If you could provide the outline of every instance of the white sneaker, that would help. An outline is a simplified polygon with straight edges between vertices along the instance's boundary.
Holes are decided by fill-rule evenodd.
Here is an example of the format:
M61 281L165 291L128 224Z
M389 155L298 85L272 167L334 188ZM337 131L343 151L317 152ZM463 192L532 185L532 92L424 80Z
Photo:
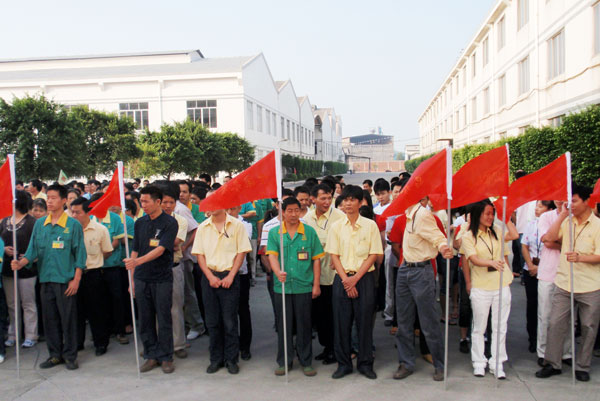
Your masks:
M485 375L485 367L475 367L473 372L474 376L479 377L484 377Z
M193 340L199 337L200 335L200 333L194 330L190 330L186 338L188 339L186 340Z
M5 356L1 354L0 355L0 364L4 362L5 360Z
M491 373L499 379L502 380L506 379L506 375L504 371L502 366L500 365L497 373L496 371L495 373L494 369L490 369L490 373Z
M13 347L15 345L16 341L12 339L7 339L5 342L5 346L8 347Z
M31 348L33 347L38 343L34 340L26 339L22 344L22 347L25 348Z

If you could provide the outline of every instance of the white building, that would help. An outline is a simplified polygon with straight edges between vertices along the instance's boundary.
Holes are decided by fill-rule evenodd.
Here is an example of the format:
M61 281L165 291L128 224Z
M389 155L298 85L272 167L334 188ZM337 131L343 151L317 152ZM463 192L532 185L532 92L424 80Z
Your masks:
M333 108L320 108L313 106L312 111L314 115L315 139L315 152L317 160L344 162L344 154L342 150L342 123L341 116L337 115Z
M0 60L0 97L9 102L15 97L43 94L48 98L66 105L87 105L93 109L130 115L139 129L159 130L161 125L182 121L189 117L202 122L214 132L233 132L249 140L256 148L256 155L259 159L278 146L286 153L315 160L315 127L311 104L307 96L298 99L291 81L275 82L263 54L247 57L205 58L199 50L149 53L11 60Z
M495 5L448 75L442 85L418 120L420 136L420 154L424 155L437 151L452 141L455 148L470 144L492 142L507 136L519 135L529 126L559 125L565 114L581 110L589 105L600 103L600 3L596 0L499 0Z

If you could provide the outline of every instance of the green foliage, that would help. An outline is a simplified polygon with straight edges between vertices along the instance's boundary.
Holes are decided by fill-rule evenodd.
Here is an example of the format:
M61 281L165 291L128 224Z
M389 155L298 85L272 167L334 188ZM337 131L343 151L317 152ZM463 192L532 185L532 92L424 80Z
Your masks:
M329 161L324 163L325 171L325 175L330 175L343 174L347 172L348 168L347 164L338 162Z
M224 152L224 161L220 169L227 172L231 175L235 173L240 172L249 167L254 162L254 157L255 147L251 145L248 140L233 133L222 133L220 134Z
M520 168L530 174L553 161L565 152L570 151L572 155L572 175L574 181L583 185L592 186L600 175L600 106L594 105L579 113L571 114L565 117L561 126L557 128L550 127L534 128L529 128L522 135L487 144L469 145L453 151L453 167L454 173L470 160L489 150L508 143L510 152L510 163L511 175ZM406 161L405 166L408 172L413 173L417 166L435 154L430 154Z

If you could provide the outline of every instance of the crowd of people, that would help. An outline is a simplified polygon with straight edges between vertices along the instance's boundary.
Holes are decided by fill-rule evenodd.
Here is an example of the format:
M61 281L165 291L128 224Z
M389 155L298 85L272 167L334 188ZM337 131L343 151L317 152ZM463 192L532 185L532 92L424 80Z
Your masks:
M517 279L524 285L528 351L538 357L538 379L560 374L564 365L576 364L576 379L588 382L592 356L600 356L600 341L597 337L600 314L600 208L592 209L587 203L591 189L573 184L572 235L565 201L541 200L522 205L505 225L497 218L494 204L487 199L451 211L434 211L427 197L409 208L400 217L380 217L410 179L408 172L391 179L365 180L362 186L346 185L342 177L310 178L293 190L283 188L281 199L260 199L228 209L200 212L199 204L221 186L204 173L198 181L135 181L125 184L125 210L113 205L103 219L90 215L91 203L101 198L108 182L89 181L47 185L39 180L17 183L15 215L0 221L0 245L4 248L0 300L0 364L11 347L31 348L44 339L50 356L38 366L44 370L64 363L69 370L78 369L77 353L84 349L88 325L96 357L106 354L110 343L129 344L135 320L143 347L141 373L160 367L165 374L175 371L174 358L186 358L190 342L206 334L210 336L208 374L224 368L231 374L239 373L239 359L246 361L252 358L251 289L265 274L274 316L277 343L274 374L283 377L297 359L304 376L316 376L315 362L338 365L331 378L340 379L356 370L369 379L375 379L373 332L377 312L396 341L398 367L393 379L405 379L416 370L416 342L422 357L433 365L433 381L444 380L444 310L449 307L448 325L460 327L459 351L471 355L474 376L483 377L488 372L500 379L505 379L506 335L511 306L511 283ZM574 268L575 323L570 321L570 262ZM22 310L23 342L17 343L15 324L16 310ZM571 354L570 331L575 324L579 341L576 355ZM19 306L14 303L14 270L18 278ZM313 354L313 334L323 349ZM446 278L451 282L446 306ZM136 298L132 306L129 293Z

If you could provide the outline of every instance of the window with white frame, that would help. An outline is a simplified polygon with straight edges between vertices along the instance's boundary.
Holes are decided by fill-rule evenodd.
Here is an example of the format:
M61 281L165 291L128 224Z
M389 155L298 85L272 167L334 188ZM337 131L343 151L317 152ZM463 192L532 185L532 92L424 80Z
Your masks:
M148 128L148 102L142 102L138 103L119 103L119 116L126 116L131 118L135 124L137 130L142 130Z
M453 115L450 115L449 117L449 121L447 127L447 132L450 132L450 134L453 130Z
M564 73L565 65L565 50L564 29L558 33L548 40L548 79L550 80Z
M558 127L563 124L562 123L564 119L565 115L563 114L550 119L550 125L553 127Z
M518 134L520 135L524 133L525 133L525 132L529 127L529 125L524 125L526 126L519 127L518 130Z
M272 126L273 132L272 132L275 137L279 136L278 135L277 130L276 117L276 113L274 112L271 113L272 119Z
M506 77L507 76L503 75L498 78L498 106L500 107L504 105L505 105L506 101Z
M455 118L454 116L455 124L455 130L459 130L460 128L459 112L458 109L455 113Z
M529 91L530 87L530 79L529 58L527 57L523 59L518 63L519 81L519 96Z
M505 37L506 33L505 22L505 17L503 16L499 21L497 24L497 49L498 51L502 49L505 45Z
M462 115L462 127L464 127L466 126L467 118L467 114L466 105L464 105L463 104L461 113Z
M187 111L187 115L190 120L203 124L205 127L212 128L217 128L217 107L216 100L193 100L186 102Z
M463 75L462 80L462 86L465 87L466 87L466 65L463 69L462 74Z
M285 133L285 119L286 118L282 117L280 119L281 130L280 131L282 140L286 138Z
M475 77L476 75L476 52L474 52L471 57L471 66L472 76Z
M256 107L256 112L257 130L258 132L262 132L263 130L263 110L262 106L258 105Z
M286 139L291 140L292 140L291 136L290 135L290 121L288 118L286 121Z
M471 121L474 122L476 121L477 117L477 98L476 96L471 99Z
M593 7L594 21L594 32L595 54L599 54L600 52L600 3L598 3Z
M506 131L502 132L501 131L498 135L498 138L501 139L505 139L506 137Z
M486 37L483 42L482 45L482 62L483 66L486 66L488 64L489 60L489 42L488 37Z
M297 136L296 125L293 121L292 123L292 135L291 139L293 142L297 142Z
M483 90L483 114L484 116L489 114L490 112L490 93L489 86Z
M518 0L517 3L517 30L519 30L527 24L529 20L529 0Z
M249 129L254 129L254 106L252 102L248 100L247 99L246 105L247 109L246 114L247 119L246 121L248 130Z
M265 132L267 135L271 135L271 114L269 110L265 109Z

